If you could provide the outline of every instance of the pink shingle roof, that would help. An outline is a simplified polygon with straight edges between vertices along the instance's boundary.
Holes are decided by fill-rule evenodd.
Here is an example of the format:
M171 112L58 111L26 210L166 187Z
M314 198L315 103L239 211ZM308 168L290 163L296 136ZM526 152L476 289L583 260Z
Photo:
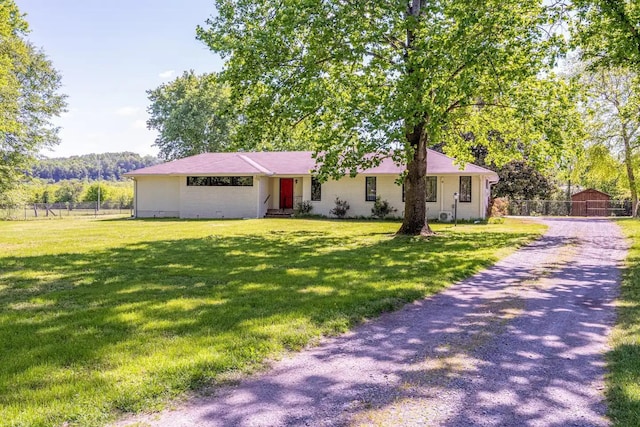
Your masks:
M210 175L214 174L225 175L307 175L314 169L316 164L311 151L296 151L294 152L247 152L225 153L205 153L129 172L124 175L132 177L150 175ZM493 175L497 176L493 171L471 164L467 164L461 169L455 165L453 159L436 151L428 150L427 173L431 175L461 174L472 174ZM363 174L374 175L399 174L405 169L395 164L391 159L384 159L379 166L362 171Z

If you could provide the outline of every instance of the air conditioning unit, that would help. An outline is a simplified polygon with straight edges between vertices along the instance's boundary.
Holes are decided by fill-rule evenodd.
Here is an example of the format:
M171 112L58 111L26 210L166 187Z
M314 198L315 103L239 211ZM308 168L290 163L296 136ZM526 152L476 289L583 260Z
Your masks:
M439 214L439 221L442 222L449 222L453 220L453 215L451 211L441 211Z

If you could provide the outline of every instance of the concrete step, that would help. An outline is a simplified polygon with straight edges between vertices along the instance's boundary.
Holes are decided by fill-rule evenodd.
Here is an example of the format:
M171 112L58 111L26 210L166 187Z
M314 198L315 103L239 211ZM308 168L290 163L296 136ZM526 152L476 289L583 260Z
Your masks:
M265 218L291 218L294 212L293 209L269 209L265 215Z

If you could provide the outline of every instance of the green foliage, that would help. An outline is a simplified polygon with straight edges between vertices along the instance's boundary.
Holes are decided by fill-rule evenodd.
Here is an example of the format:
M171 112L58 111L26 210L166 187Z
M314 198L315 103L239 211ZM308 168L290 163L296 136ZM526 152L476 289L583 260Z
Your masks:
M576 168L573 182L583 188L592 188L606 193L617 199L630 197L624 170L623 164L613 156L609 148L601 143L597 143L586 148L580 159L580 161Z
M569 129L565 115L569 98L558 95L561 91L553 78L543 79L560 49L559 39L547 31L556 11L539 1L526 0L419 2L358 2L293 0L275 5L269 0L216 0L218 16L208 21L208 28L198 28L198 37L227 60L222 77L232 88L232 98L244 117L238 131L249 150L302 138L315 153L320 164L318 176L322 179L339 177L379 163L381 158L391 156L397 163L408 166L405 181L407 193L403 232L414 234L424 228L426 219L424 180L427 147L445 140L448 154L467 160L469 144L465 137L471 132L500 159L512 158L519 145L533 145L539 157L560 152L566 135L555 126ZM492 138L492 131L499 131L504 138Z
M385 218L391 215L398 211L391 206L387 200L381 200L381 196L377 196L372 209L372 216L376 218Z
M133 207L134 199L134 190L132 185L123 185L111 187L108 191L108 197L107 201L111 201L123 207Z
M492 187L492 197L506 197L512 200L523 200L548 199L553 189L553 185L549 178L540 172L525 161L512 161L501 167L496 170L501 180Z
M636 0L572 0L575 18L573 23L572 34L575 45L580 48L584 58L593 60L596 66L607 68L611 66L632 66L636 68L640 65L640 8Z
M0 192L6 191L16 185L24 175L24 171L41 148L58 144L57 129L50 120L64 111L66 106L65 97L57 93L61 86L61 78L43 52L32 45L26 38L28 31L28 25L13 0L2 0L0 4Z
M147 110L151 117L147 122L148 129L156 129L160 133L155 142L160 151L159 156L165 160L177 159L206 152L232 151L231 134L237 120L228 89L220 82L215 74L196 75L193 71L189 71L169 83L163 84L155 89L146 92L151 103Z
M131 152L120 152L116 153L107 153L80 155L63 158L42 158L35 161L31 169L32 177L58 182L64 180L95 180L99 179L117 181L122 179L124 173L134 170L158 164L159 160L152 156L144 156Z
M91 202L100 200L102 202L110 199L111 195L111 188L105 184L96 182L90 185L86 190L83 196L83 201L87 202Z
M330 214L335 216L338 218L344 218L350 208L350 206L348 202L337 197L336 196L335 202L335 206L334 208L330 210Z
M598 69L594 71L584 71L580 77L587 93L586 113L588 120L590 133L591 155L602 160L601 164L594 164L594 168L601 179L606 179L611 183L618 181L618 177L625 177L619 181L619 185L626 187L626 191L635 206L638 200L638 184L635 171L637 167L636 159L639 153L640 142L640 89L638 82L638 73L626 68L610 67ZM620 165L616 167L615 162Z
M295 211L296 215L300 216L301 215L307 215L311 213L313 209L313 205L310 201L306 200L305 201L299 202L296 206Z
M55 191L55 202L69 203L73 204L79 202L84 191L84 184L79 181L65 181L60 183L58 187Z
M498 226L460 225L455 229L436 226L439 235L429 241L393 236L398 223L365 221L271 220L224 221L99 221L79 219L56 221L1 222L0 274L0 389L4 390L0 412L1 424L19 426L105 425L121 411L149 412L165 401L190 390L218 384L235 372L245 372L289 349L297 349L324 334L336 334L367 318L436 292L490 264L541 233L543 226L513 222Z

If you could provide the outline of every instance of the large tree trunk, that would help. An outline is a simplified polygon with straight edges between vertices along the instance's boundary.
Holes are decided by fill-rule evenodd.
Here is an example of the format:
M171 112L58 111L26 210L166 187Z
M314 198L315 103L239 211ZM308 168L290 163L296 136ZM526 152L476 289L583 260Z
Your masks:
M638 216L638 197L635 177L633 169L632 160L632 154L631 143L625 129L623 129L623 136L625 156L624 160L626 168L628 181L629 182L632 204L632 216Z
M427 137L424 131L424 121L420 121L412 128L408 127L406 134L406 142L413 150L413 158L407 163L407 172L404 183L405 187L405 206L403 224L396 234L411 235L422 235L426 236L434 234L427 223L426 212L426 179L427 153ZM407 36L405 56L407 63L407 75L410 76L415 72L409 59L409 53L412 49L415 37L412 27L410 25L407 29ZM417 19L421 12L422 0L410 0L407 11L407 18ZM415 87L422 87L419 83Z
M413 235L421 235L426 236L434 234L427 223L426 212L426 179L427 153L426 135L424 134L422 125L416 125L411 133L407 134L407 142L410 144L414 151L413 157L407 166L407 174L405 178L405 207L403 224L396 234Z

